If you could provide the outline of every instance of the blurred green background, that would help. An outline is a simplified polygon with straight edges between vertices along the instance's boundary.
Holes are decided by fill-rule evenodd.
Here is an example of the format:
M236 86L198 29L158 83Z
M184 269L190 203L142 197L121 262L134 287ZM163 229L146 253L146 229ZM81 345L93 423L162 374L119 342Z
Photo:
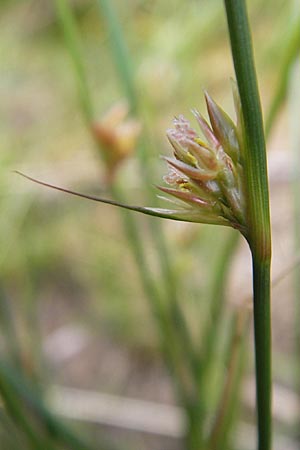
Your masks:
M9 361L19 359L28 376L45 386L60 385L169 404L175 403L173 388L158 349L157 333L120 220L119 211L111 207L73 198L35 185L17 176L12 170L20 170L37 178L87 193L95 193L108 197L104 181L105 168L82 115L71 61L53 3L49 0L0 0L0 94L1 196L0 238L1 356ZM190 108L204 110L203 91L204 87L228 113L233 114L230 79L234 75L228 41L223 5L220 0L195 0L167 2L163 0L117 0L113 2L124 33L135 79L140 107L138 120L144 133L149 154L145 160L153 185L149 187L154 195L167 168L159 155L170 155L171 149L164 134L175 116L182 113L193 121ZM180 297L189 324L196 337L207 317L206 297L223 242L230 231L211 226L181 224L165 221L163 227L169 244L172 263L181 283ZM112 106L125 97L112 56L107 24L94 0L79 0L72 3L81 34L84 61L96 115L100 120ZM290 100L273 129L269 145L274 253L274 277L285 269L296 254L293 234L293 208L291 194L291 106ZM264 112L268 110L278 77L277 67L284 55L284 39L292 13L293 1L273 0L252 0L249 4L258 74ZM290 273L273 291L275 380L291 394L293 411L295 368L293 279ZM97 443L99 430L117 443L123 442L125 449L182 449L180 438L133 430L88 423L79 425ZM226 294L228 311L244 302L251 292L250 261L246 245L242 242L235 256ZM129 203L147 205L144 182L134 154L119 169L116 182ZM149 257L149 271L155 275L158 271L149 235L149 220L136 216ZM278 417L279 442L286 442L296 422L296 416ZM243 406L245 421L254 419L244 389ZM250 380L253 370L250 350L246 378ZM4 443L9 429L3 420L2 435ZM14 449L11 442L2 448Z

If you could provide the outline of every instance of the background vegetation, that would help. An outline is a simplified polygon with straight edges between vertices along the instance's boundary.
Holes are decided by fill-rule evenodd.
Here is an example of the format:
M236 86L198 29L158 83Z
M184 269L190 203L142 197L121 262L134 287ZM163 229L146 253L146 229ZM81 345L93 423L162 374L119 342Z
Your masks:
M160 351L159 335L122 222L119 211L40 188L17 177L11 170L19 169L38 178L81 191L109 196L105 165L82 113L74 70L54 2L43 0L2 0L0 7L0 112L1 178L0 258L1 348L0 383L4 402L15 394L16 410L0 407L2 449L27 448L85 448L68 434L70 428L97 448L110 448L153 449L184 448L180 430L145 433L137 424L130 431L116 419L107 425L90 420L70 420L72 407L61 412L59 427L51 422L39 399L42 395L50 410L58 410L66 392L50 390L56 385L175 405L179 400ZM120 166L115 183L128 203L148 205L165 171L165 165L158 155L169 155L171 150L164 133L175 116L182 113L189 117L191 107L204 111L203 87L233 116L230 82L233 70L222 2L215 0L179 1L117 0L112 2L124 36L134 80L139 108L132 115L139 121L143 135L134 154ZM273 277L289 272L273 289L273 308L275 448L296 448L298 413L297 395L299 306L298 269L290 270L298 253L297 224L298 204L292 197L298 188L299 134L299 70L293 49L299 49L299 37L291 35L299 7L298 2L278 0L266 1L255 0L249 3L256 61L264 111L267 117L280 79L286 81L279 102L281 113L274 123L268 142L273 233ZM210 354L205 392L212 420L228 368L226 347L230 346L232 317L244 304L248 305L251 291L250 260L246 246L242 241L229 262L231 268L224 295L215 316L210 299L218 293L221 255L226 254L233 231L213 226L182 224L165 221L161 224L178 289L180 304L197 348L203 353L208 347L202 336L208 323L216 339ZM127 92L114 57L108 18L95 0L79 0L72 3L80 37L83 60L96 118L101 119L113 105L126 98ZM253 371L251 327L249 329L239 413L231 448L254 448L251 428L254 418L252 385ZM135 217L147 256L147 267L161 292L168 283L159 266L151 230L158 219ZM144 172L138 162L138 151L142 156ZM145 173L154 186L145 186Z

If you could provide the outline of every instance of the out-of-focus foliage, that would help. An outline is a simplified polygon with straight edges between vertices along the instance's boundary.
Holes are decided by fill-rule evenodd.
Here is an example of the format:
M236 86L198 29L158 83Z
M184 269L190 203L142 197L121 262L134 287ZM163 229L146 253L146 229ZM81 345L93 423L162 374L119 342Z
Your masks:
M86 192L96 192L106 196L103 162L87 129L79 107L73 71L53 2L46 0L1 0L0 5L0 190L0 253L1 349L6 356L22 366L27 375L45 383L63 382L89 388L140 395L129 382L133 370L127 360L132 356L137 372L157 362L157 338L135 265L122 229L117 211L42 189L21 180L11 170L18 169L45 180ZM165 1L161 0L115 0L114 4L126 38L141 105L140 123L147 134L150 153L147 163L154 184L159 183L165 168L158 155L171 153L164 131L179 112L187 114L192 107L204 110L202 88L207 89L228 112L234 111L230 96L230 78L233 74L222 1L216 0ZM166 222L163 226L167 234L175 271L182 280L181 299L189 322L197 339L207 320L205 314L209 308L205 300L227 230ZM81 33L85 66L97 116L101 119L110 108L124 97L112 59L106 24L93 0L74 0L73 5ZM254 0L249 3L257 65L264 109L268 107L276 78L276 60L282 53L282 37L278 30L285 29L293 2L280 0ZM130 203L145 204L143 180L134 155L120 168L117 181ZM50 340L56 330L74 327L74 336L85 336L89 343L82 357L65 357L68 351L67 345L50 350ZM220 360L212 378L211 398L218 398L217 380L224 372L224 361ZM138 219L151 260L153 250L150 243L148 224L143 217ZM232 304L238 303L248 292L249 283L246 276L241 274L245 287L234 290ZM283 355L290 342L288 337L278 349ZM146 387L147 395L158 399L154 387ZM154 273L158 271L154 258L148 270ZM21 448L14 442L7 444L7 449ZM288 146L279 136L278 146ZM3 416L4 423L8 421L7 430L13 425ZM239 266L235 273L235 279L239 278ZM278 374L285 371L280 363ZM160 367L156 381L160 382Z

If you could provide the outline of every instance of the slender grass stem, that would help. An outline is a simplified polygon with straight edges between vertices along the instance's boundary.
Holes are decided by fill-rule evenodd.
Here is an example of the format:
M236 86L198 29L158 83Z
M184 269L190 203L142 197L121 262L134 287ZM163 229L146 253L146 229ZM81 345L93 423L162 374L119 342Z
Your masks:
M183 359L186 359L193 373L196 369L196 356L190 334L178 300L178 281L171 263L168 250L163 233L161 225L159 222L150 221L150 228L153 240L157 250L165 286L169 300L170 308L170 318L173 323L175 335L179 337L177 340L177 346L182 348ZM119 21L114 8L112 2L108 0L97 0L100 12L105 16L110 33L110 40L112 49L112 53L118 73L132 111L137 113L139 108L136 92L137 91L132 68L132 64ZM149 172L146 167L145 161L147 150L143 136L140 143L140 151L137 153L141 172L146 181L146 185L150 186Z
M121 84L125 89L126 97L128 98L132 112L136 112L138 102L135 85L133 81L133 74L132 65L125 39L123 37L122 31L111 0L96 0L100 11L103 15L107 23L109 24L110 40L112 47L112 52L115 57L115 61Z
M161 264L166 277L166 284L169 289L169 296L172 301L172 315L168 314L159 297L158 291L147 267L147 257L135 219L125 211L122 212L123 225L137 265L145 292L150 302L153 314L156 318L159 325L160 342L170 368L176 378L177 389L182 399L187 402L187 391L191 390L191 381L181 360L184 354L184 359L189 358L190 364L194 367L190 357L191 352L186 351L192 346L185 322L177 301L176 279L171 270L163 237L158 223L150 222L153 237L159 250ZM79 98L83 95L88 98L81 103L83 112L88 123L89 130L94 119L92 101L82 59L82 53L80 49L80 39L75 20L67 0L56 0L58 14L63 28L67 44L71 57L78 84ZM120 77L124 84L127 97L133 111L137 109L137 104L133 79L127 51L118 21L114 13L112 5L104 0L99 0L98 4L102 7L106 18L110 26L111 37L113 42L113 51ZM110 184L109 188L115 200L124 202L122 191L114 184ZM178 342L178 329L185 338ZM187 388L180 387L182 382ZM140 155L142 160L144 155Z
M203 399L202 403L198 406L205 411L203 413L204 416L207 409L207 403L204 399L207 397L205 390L213 362L216 355L216 348L219 341L222 322L224 315L226 285L231 265L230 263L238 243L239 233L235 232L230 232L222 247L216 266L213 271L212 288L207 300L210 305L209 317L201 337L202 344L201 353L199 356L197 381L199 393L199 397Z
M28 442L34 449L38 450L42 450L45 448L44 443L40 436L38 436L36 431L32 426L28 418L27 414L24 414L23 408L20 408L20 402L16 397L13 390L11 390L9 385L7 381L0 371L0 390L1 396L3 400L7 410L16 423L24 433L26 437ZM47 450L50 449L46 446Z
M286 34L283 55L284 55L278 67L278 76L277 83L266 118L265 134L267 139L272 131L279 111L284 101L290 72L299 53L300 43L300 11L298 6L295 14L289 26ZM228 277L228 265L234 254L239 242L239 234L229 236L229 245L221 252L219 270L215 270L214 277L212 284L212 306L214 303L213 299L218 299L218 293L224 293ZM298 183L295 181L295 193L296 197L295 206L295 211L299 209L298 194ZM295 107L292 112L292 118L295 123L293 129L296 130L297 126L297 108ZM295 280L296 292L300 292L299 283L299 277L296 275ZM298 240L298 232L300 228L296 226L296 240ZM293 103L297 105L297 99L295 102L295 96L292 96ZM226 265L221 262L224 257L227 261ZM212 342L215 338L216 334L212 332ZM299 334L298 329L296 325L296 334ZM300 343L300 337L295 339ZM296 141L294 147L298 149ZM294 163L295 168L300 166ZM292 137L296 134L292 131ZM230 244L231 238L234 241ZM298 214L298 221L300 217L300 214ZM204 343L208 340L204 338ZM206 352L208 355L212 352ZM299 317L296 313L295 317ZM224 271L227 273L222 273Z
M179 284L170 260L169 253L161 227L157 226L158 222L151 221L151 225L153 226L152 233L159 255L164 280L169 302L168 308L170 317L175 335L177 335L177 344L181 349L183 359L187 360L188 366L196 378L197 372L198 360L192 340L190 332L180 305L179 299L178 284Z
M24 379L21 373L17 374L8 366L1 362L0 365L0 391L5 401L7 408L12 416L26 434L33 448L37 450L52 450L55 448L54 441L61 443L65 449L80 450L91 450L92 447L76 436L50 413L43 403ZM112 446L100 444L97 448L100 450L112 450ZM30 419L31 417L35 419L35 428ZM39 433L37 433L37 425L39 428Z
M255 69L250 32L245 0L224 0L226 11L234 66L242 105L245 147L244 152L245 185L247 204L248 240L252 255L253 268L254 321L255 343L256 381L258 433L258 450L271 450L271 328L270 305L270 278L271 240L267 170L265 144L261 109Z
M176 388L179 395L183 402L187 402L189 395L191 383L184 367L181 362L180 352L176 340L174 342L174 333L170 325L168 314L166 309L161 299L149 270L142 240L139 235L139 230L132 214L122 210L121 212L123 219L123 225L135 259L144 289L150 304L152 310L152 314L156 319L157 327L160 338L160 345L162 353L165 357L167 365L174 377L176 384ZM116 200L122 202L124 201L121 191L115 186L111 186L111 192Z
M229 448L230 430L237 407L237 401L240 390L245 356L246 337L248 336L249 326L250 311L247 306L244 306L233 314L231 329L232 333L227 353L227 375L219 403L216 418L210 434L209 443L210 450L221 450Z
M182 356L186 360L192 371L196 375L197 358L189 330L186 323L185 318L181 309L178 294L178 278L175 273L171 263L169 253L160 221L150 221L150 227L152 238L157 250L165 287L167 291L170 307L170 318L173 322L175 333L178 337L177 345L183 348ZM110 32L112 53L118 73L132 111L137 113L139 109L136 93L137 91L132 69L132 65L123 32L112 2L109 0L97 0L99 10L105 17ZM146 139L142 137L140 144L140 150L137 154L141 172L147 186L151 186L151 182L145 161L147 153ZM153 200L153 196L148 195L150 199Z
M239 234L235 231L230 233L223 246L219 255L216 267L213 272L213 278L212 289L208 301L210 308L209 320L203 334L202 340L203 342L203 350L201 356L201 366L209 367L211 361L214 357L214 349L218 335L217 331L224 311L225 301L224 297L225 291L225 286L228 279L228 274L230 270L232 257L233 253L236 248L238 242ZM201 381L202 367L200 367L199 373Z
M76 74L78 93L80 103L88 126L90 126L92 122L94 113L91 98L89 94L89 88L83 61L83 54L80 43L80 39L75 21L73 16L70 12L70 5L68 4L68 0L55 0L56 10L63 29L64 35Z
M1 310L0 318L0 322L2 331L6 337L6 343L8 347L8 351L9 357L14 366L20 368L22 365L22 360L20 344L18 337L15 321L15 318L12 310L12 306L8 299L5 291L2 285L0 285L0 312Z

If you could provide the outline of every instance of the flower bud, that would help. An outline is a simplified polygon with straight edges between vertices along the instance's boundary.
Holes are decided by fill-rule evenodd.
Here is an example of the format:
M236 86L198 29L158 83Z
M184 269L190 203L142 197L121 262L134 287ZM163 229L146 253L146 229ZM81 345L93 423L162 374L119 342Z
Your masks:
M111 178L120 164L134 152L141 129L141 125L137 120L128 118L129 109L127 104L123 102L119 102L112 107L103 117L102 119L93 125L93 130L95 138L101 149L107 168L108 174L108 178Z
M212 223L217 223L222 218L223 223L239 229L245 234L246 230L245 219L245 208L243 178L243 169L241 163L241 149L243 145L242 120L237 89L233 86L235 105L237 113L237 124L215 103L206 92L205 95L210 124L206 121L200 113L195 110L193 112L199 125L205 140L192 128L188 120L181 115L174 119L174 128L167 130L167 136L174 150L174 158L164 158L170 168L170 172L163 180L171 187L159 187L163 192L172 196L179 200L183 209L195 216L195 210L201 209L201 216L208 214Z

